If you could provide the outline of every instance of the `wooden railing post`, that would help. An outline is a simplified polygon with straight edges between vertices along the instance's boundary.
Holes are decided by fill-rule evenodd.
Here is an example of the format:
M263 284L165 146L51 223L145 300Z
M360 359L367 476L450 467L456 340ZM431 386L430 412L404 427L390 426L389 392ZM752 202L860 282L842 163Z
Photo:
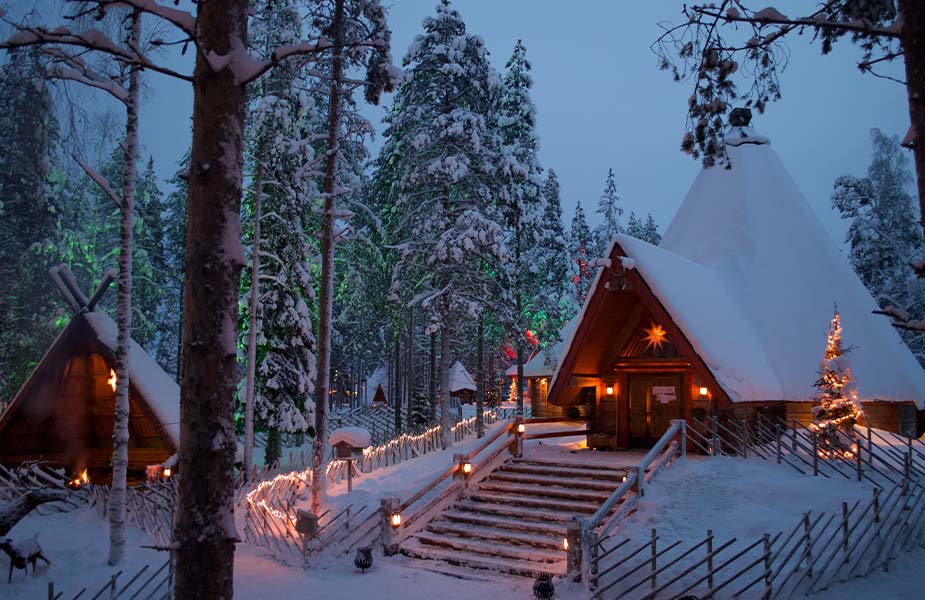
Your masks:
M592 574L596 569L596 565L592 565L593 560L592 547L597 544L593 537L593 530L587 518L580 516L573 517L578 521L580 529L580 553L581 575L584 586L587 590L591 590L593 585Z
M845 555L847 561L850 554L849 532L848 513L848 509L847 502L842 502L842 526L843 548L843 552Z
M645 495L645 467L640 465L636 467L636 479L633 487L634 487L638 497L641 498Z
M400 515L401 509L401 502L399 498L395 497L385 497L380 499L381 509L380 519L381 525L380 539L383 551L386 556L390 556L396 554L400 548L400 538L402 525L400 519L398 525L393 524L393 515Z
M817 432L813 429L811 438L812 440L813 466L813 472L814 476L818 476L818 439Z
M657 586L657 578L656 574L657 568L657 532L654 527L651 531L651 565L652 573L650 581L651 581L651 587L654 591Z
M524 435L521 431L524 421L522 417L518 417L515 421L513 431L514 435L513 446L511 452L515 458L523 458Z
M672 426L677 426L679 430L680 454L682 457L686 457L687 449L687 443L686 420L682 419L675 419L670 421Z
M580 579L582 570L582 545L583 547L581 517L574 516L566 524L566 554L567 558L566 569L566 576L576 580Z

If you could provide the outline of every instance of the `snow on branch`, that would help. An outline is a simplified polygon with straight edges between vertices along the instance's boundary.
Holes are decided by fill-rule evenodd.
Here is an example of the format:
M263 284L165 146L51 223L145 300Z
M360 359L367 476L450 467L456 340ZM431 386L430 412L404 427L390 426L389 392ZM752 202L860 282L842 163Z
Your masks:
M890 305L881 310L873 310L873 314L885 315L892 319L892 324L895 328L910 331L925 333L925 320L914 320L907 310Z
M108 180L88 165L75 155L72 155L74 159L84 171L102 190L114 203L120 211L122 208L122 199L113 190Z

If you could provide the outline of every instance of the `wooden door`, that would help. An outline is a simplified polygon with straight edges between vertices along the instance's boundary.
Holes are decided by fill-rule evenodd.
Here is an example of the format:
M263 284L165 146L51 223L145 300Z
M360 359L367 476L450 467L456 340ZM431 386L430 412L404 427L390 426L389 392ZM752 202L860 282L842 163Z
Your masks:
M634 446L649 446L659 439L670 426L670 420L684 418L681 402L682 379L681 374L647 375L629 375L629 430L630 444Z

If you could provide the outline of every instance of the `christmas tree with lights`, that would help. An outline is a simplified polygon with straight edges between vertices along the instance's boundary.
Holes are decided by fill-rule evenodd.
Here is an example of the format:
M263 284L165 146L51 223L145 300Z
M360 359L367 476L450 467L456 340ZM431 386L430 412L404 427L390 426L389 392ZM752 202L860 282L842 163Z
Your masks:
M853 384L853 379L846 355L850 352L850 348L844 348L841 337L842 331L840 316L836 307L827 336L827 342L823 360L819 372L819 378L814 385L820 392L817 398L820 404L813 407L814 422L813 427L818 436L820 449L831 452L841 442L851 444L856 436L854 426L863 415L861 406L857 399L858 393Z

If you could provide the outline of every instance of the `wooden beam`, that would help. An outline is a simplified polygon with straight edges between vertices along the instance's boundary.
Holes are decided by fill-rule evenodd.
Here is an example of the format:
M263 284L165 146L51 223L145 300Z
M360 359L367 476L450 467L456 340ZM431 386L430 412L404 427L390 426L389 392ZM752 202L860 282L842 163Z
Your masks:
M64 282L59 272L59 267L51 267L48 272L50 277L61 295L69 305L72 313L77 315L83 308L78 302L71 293L68 286Z
M96 306L117 276L116 272L113 268L109 268L105 273L101 282L86 305L88 311L93 311Z
M89 303L87 298L80 289L72 272L66 264L62 264L58 266L58 272L64 283L68 288L74 298L79 304L82 310Z

